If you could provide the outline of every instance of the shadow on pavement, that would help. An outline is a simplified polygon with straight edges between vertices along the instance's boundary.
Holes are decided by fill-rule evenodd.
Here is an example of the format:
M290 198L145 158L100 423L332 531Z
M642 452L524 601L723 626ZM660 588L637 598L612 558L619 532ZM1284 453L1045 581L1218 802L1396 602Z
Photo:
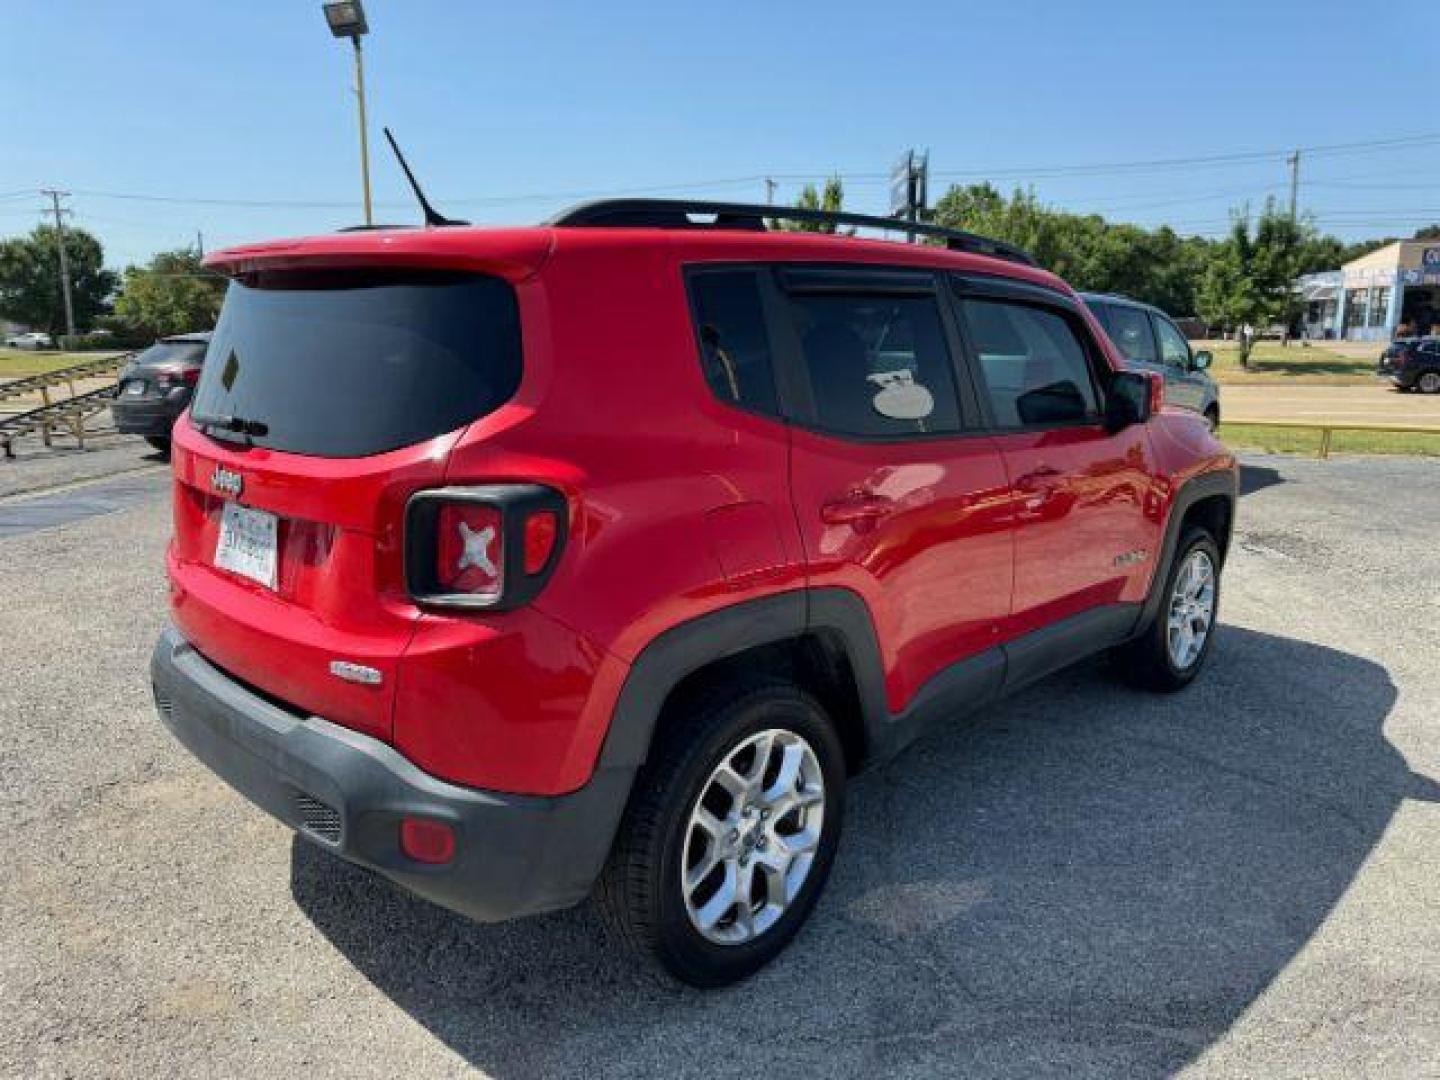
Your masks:
M1240 480L1239 493L1243 497L1287 482L1278 470L1272 467L1243 463L1240 466Z
M709 994L678 987L617 952L589 908L506 925L479 926L416 899L297 840L292 857L292 894L316 927L388 997L470 1062L499 1077L592 1076L963 1074L1165 1075L1193 1060L1228 1029L1306 943L1345 890L1404 798L1440 798L1440 786L1414 775L1381 732L1397 693L1385 669L1364 659L1298 641L1226 627L1201 681L1183 694L1157 698L1122 689L1098 661L1059 675L990 713L975 727L937 732L887 767L854 782L837 871L810 924L780 961L741 987Z

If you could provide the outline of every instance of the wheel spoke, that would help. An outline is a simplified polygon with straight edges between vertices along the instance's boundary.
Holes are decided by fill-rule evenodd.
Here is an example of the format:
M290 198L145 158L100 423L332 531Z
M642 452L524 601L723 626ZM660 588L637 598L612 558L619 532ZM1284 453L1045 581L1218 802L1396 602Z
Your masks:
M806 748L797 743L781 748L781 764L775 780L762 794L766 801L772 803L795 793L797 783L800 779Z
M723 881L717 890L704 905L697 910L692 910L693 915L702 931L713 931L718 923L736 906L739 894L738 868L734 862L726 862ZM740 905L748 909L748 903Z

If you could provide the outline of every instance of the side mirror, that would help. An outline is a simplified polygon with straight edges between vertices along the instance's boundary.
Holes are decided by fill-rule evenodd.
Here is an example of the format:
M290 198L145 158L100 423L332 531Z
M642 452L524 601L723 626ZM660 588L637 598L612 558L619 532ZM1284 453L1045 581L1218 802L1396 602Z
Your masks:
M1112 375L1106 399L1105 424L1107 431L1114 433L1132 425L1146 423L1161 404L1163 392L1163 377L1150 373L1122 371Z
M1194 370L1201 371L1208 369L1213 363L1213 355L1208 351L1201 350L1195 353L1192 359L1192 365Z

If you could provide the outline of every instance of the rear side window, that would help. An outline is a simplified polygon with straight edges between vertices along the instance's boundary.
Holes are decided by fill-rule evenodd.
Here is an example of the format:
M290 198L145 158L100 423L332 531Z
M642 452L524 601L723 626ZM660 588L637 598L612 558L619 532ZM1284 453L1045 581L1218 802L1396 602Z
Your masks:
M815 403L816 421L823 430L863 437L893 437L956 432L961 429L951 357L934 297L844 294L791 295L789 304Z
M1039 307L1004 301L964 299L961 306L997 427L1041 427L1098 420L1097 400L1085 347L1067 319L1055 312Z
M253 445L320 457L359 457L404 447L462 427L503 404L518 388L522 365L517 306L512 287L498 278L465 274L289 272L230 286L211 343L192 409L192 418L218 438L236 438L222 430L225 420L248 421Z
M1144 310L1113 304L1099 304L1095 309L1110 338L1129 360L1151 363L1158 361L1155 338L1151 330L1148 316Z
M778 413L771 348L757 273L750 270L696 272L690 280L701 359L707 383L722 401L770 415Z

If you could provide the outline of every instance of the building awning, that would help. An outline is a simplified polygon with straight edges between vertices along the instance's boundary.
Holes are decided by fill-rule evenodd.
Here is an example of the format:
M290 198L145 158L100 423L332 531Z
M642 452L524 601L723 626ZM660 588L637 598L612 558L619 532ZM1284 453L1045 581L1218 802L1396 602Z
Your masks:
M1304 301L1309 302L1316 302L1336 299L1339 291L1335 285L1306 285L1304 292Z

